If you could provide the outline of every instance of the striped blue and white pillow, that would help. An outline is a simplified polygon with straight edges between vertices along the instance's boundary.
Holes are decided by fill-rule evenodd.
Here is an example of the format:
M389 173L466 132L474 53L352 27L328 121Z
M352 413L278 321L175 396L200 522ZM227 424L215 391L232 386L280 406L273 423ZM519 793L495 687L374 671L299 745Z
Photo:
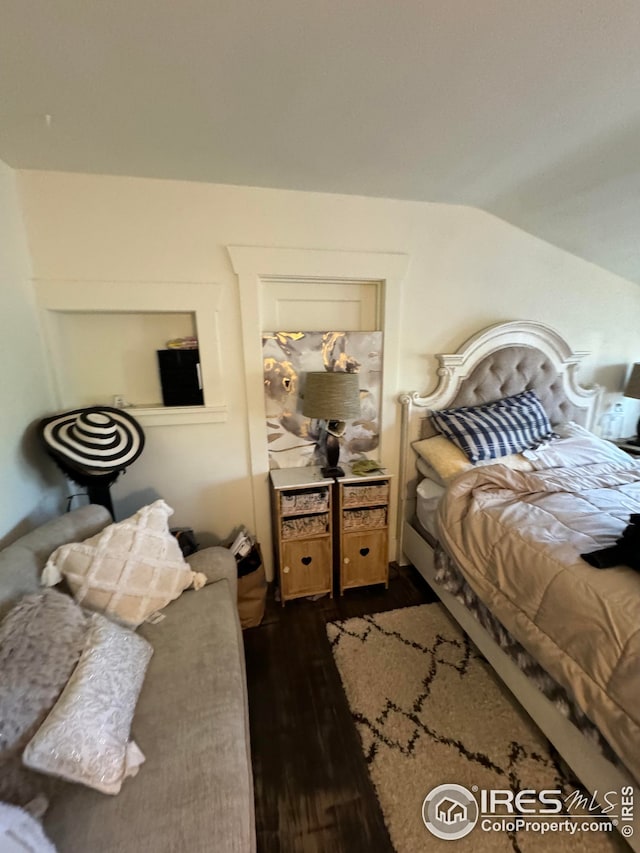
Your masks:
M521 452L536 447L555 436L549 420L535 391L531 390L488 404L475 407L464 407L439 411L432 414L432 421L436 429L457 445L473 463Z

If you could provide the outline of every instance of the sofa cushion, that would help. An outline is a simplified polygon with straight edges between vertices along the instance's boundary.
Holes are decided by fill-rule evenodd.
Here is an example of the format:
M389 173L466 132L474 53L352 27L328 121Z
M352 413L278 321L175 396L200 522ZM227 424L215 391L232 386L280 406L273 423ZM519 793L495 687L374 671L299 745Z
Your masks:
M45 828L60 850L90 850L94 853L116 853L135 849L137 853L156 853L160 850L224 851L228 853L247 853L255 848L252 782L248 734L248 721L243 649L235 601L227 582L221 579L198 592L188 591L164 610L164 619L156 624L145 623L138 631L155 647L133 721L132 734L147 758L143 769L118 797L104 797L79 785L65 791L65 796L55 799L45 819Z
M23 753L23 763L32 769L86 785L104 793L117 794L125 778L134 774L144 759L137 748L130 743L131 722L148 663L153 651L149 643L131 631L110 621L99 614L94 614L85 646L77 666L52 710Z
M185 561L176 539L170 532L167 521L174 511L162 500L157 500L123 521L110 525L96 535L82 542L63 545L52 554L43 573L43 582L49 585L57 583L64 577L78 602L94 610L114 616L124 623L133 626L139 625L152 613L164 607L193 583L204 583L204 578L199 579Z

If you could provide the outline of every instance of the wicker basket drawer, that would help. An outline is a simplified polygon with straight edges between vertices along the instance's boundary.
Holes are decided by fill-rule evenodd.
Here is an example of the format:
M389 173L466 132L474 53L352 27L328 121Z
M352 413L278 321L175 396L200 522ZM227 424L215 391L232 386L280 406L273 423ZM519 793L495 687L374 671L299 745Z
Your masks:
M327 487L322 489L303 489L290 492L283 492L281 495L281 513L284 515L291 515L309 512L311 513L327 511L329 507L329 491Z
M345 531L369 530L373 529L386 527L387 523L387 507L379 507L375 508L345 510L343 513L343 527Z
M329 517L328 513L315 515L306 515L295 517L282 519L281 528L282 540L300 539L327 534L329 527Z
M387 503L389 494L389 486L388 482L380 482L378 483L367 483L352 485L345 485L343 493L343 505L346 507Z

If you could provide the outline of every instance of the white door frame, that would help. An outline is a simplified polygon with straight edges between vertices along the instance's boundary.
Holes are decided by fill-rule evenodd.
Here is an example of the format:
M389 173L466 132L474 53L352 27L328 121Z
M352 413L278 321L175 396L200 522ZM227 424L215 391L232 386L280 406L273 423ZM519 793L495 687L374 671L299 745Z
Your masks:
M273 580L272 540L268 483L269 472L262 360L262 287L265 282L275 279L288 279L317 285L319 280L345 283L378 282L380 286L378 327L383 333L383 357L380 444L379 459L392 475L398 472L397 447L399 438L396 401L399 348L399 326L401 303L401 285L408 266L408 256L400 253L387 253L235 246L227 246L231 262L239 281L239 287L249 443L250 475L252 479L253 520L256 536L262 547L267 577ZM389 529L394 532L397 501L393 501L390 510ZM395 541L390 543L390 554L395 554Z

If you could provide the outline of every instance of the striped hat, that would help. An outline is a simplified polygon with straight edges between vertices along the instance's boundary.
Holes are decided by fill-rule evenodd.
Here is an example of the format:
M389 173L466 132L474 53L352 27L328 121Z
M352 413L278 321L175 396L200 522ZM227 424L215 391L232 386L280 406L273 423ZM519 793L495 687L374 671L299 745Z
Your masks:
M137 421L124 410L108 407L90 407L59 414L40 422L41 435L49 452L55 457L67 463L73 468L98 474L119 471L127 467L138 458L144 447L144 433Z

